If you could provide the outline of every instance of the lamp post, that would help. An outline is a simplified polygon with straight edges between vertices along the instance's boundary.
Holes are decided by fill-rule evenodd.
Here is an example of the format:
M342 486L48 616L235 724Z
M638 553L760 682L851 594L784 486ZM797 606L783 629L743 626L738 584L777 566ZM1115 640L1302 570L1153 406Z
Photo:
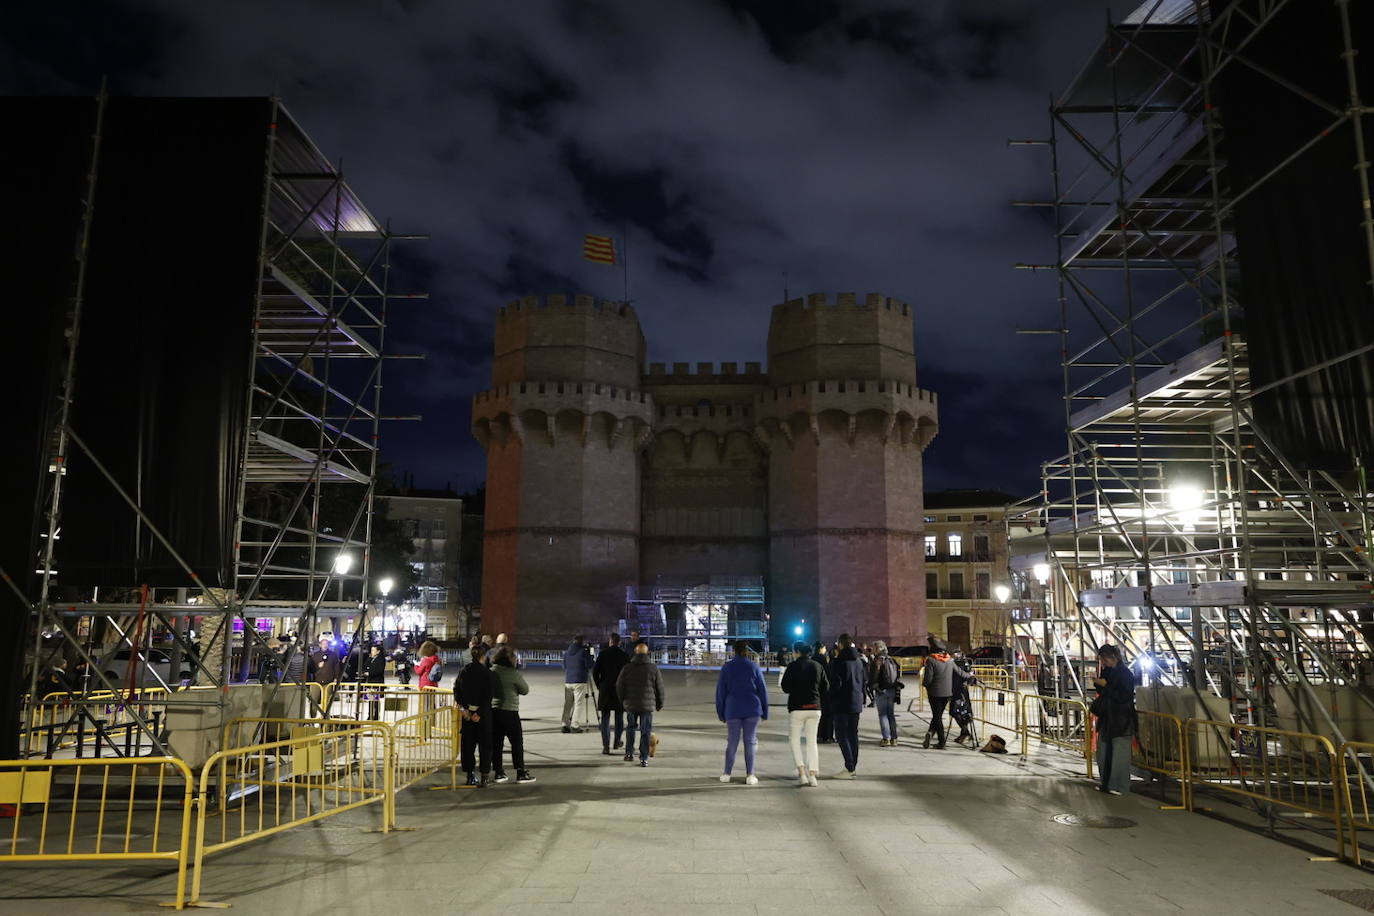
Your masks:
M343 602L343 578L353 566L353 555L341 551L336 557L333 564L334 573L338 579L338 600L341 606ZM339 623L340 617L336 615L330 615L333 628L333 638L336 644L339 640Z
M382 596L381 606L382 618L382 641L384 646L385 640L385 619L388 595L394 586L394 580L390 577L385 577L378 582L378 588Z

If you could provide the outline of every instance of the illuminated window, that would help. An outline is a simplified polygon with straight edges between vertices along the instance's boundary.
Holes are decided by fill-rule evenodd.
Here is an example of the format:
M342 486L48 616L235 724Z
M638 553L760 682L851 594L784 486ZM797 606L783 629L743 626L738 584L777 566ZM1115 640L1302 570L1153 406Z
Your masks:
M933 557L937 555L937 537L934 535L928 535L924 537L925 552L925 556L929 557Z
M951 557L963 556L962 539L962 535L958 533L950 533L948 536L948 552Z

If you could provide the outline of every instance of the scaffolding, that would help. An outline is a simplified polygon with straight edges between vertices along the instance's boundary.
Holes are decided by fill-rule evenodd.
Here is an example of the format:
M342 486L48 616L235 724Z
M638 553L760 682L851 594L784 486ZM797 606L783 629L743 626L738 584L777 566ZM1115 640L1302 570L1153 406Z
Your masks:
M45 481L35 594L19 596L32 612L32 668L28 702L43 703L40 674L55 655L67 653L82 661L81 677L61 703L67 714L46 718L44 734L25 729L22 754L49 757L75 734L96 736L84 752L196 757L168 740L167 724L173 705L218 728L230 703L228 686L255 679L264 660L290 670L293 654L306 652L321 616L356 618L355 642L369 612L370 543L382 420L381 397L388 308L397 299L425 298L390 290L393 244L425 236L396 234L375 217L277 99L264 100L262 159L244 164L262 171L263 198L251 205L259 216L256 239L242 240L258 252L251 312L251 348L236 357L247 362L243 420L223 461L233 506L232 556L221 559L231 581L208 584L143 508L146 493L117 478L99 458L113 443L86 439L72 420L78 374L89 241L99 199L102 131L111 101L103 92L97 101L73 295L65 314L63 360ZM180 568L175 581L150 588L130 579L77 589L61 585L64 489L71 457L79 453ZM297 637L281 656L258 630L260 619L287 620ZM151 676L170 711L159 720L131 701ZM102 712L115 704L134 738L120 746L104 727ZM280 709L275 678L252 702L254 710ZM319 693L302 689L287 692L319 714ZM149 634L156 629L170 640L153 665ZM128 676L110 677L107 659L123 655ZM185 340L186 352L194 358L202 341ZM190 633L196 622L203 629L199 648ZM95 640L96 630L109 631L114 642ZM187 100L181 104L214 105L221 100ZM208 283L230 283L232 278L206 277Z
M681 649L685 657L694 658L706 653L724 653L731 642L742 639L766 643L768 636L763 577L710 576L699 579L660 576L654 586L630 586L626 588L626 617L622 625L668 646Z
M1338 230L1359 233L1365 279L1374 278L1374 225L1370 213L1369 99L1374 87L1358 85L1356 37L1347 0L1321 4L1263 0L1149 0L1121 22L1107 24L1104 39L1064 93L1050 102L1048 138L1012 142L1048 151L1053 198L1018 203L1045 212L1054 226L1056 260L1018 268L1053 273L1058 293L1058 326L1045 332L1060 337L1066 453L1043 465L1042 493L1009 512L1014 580L1014 627L1045 695L1088 697L1097 647L1118 644L1138 672L1141 709L1326 735L1335 743L1374 738L1374 602L1370 550L1374 503L1364 455L1355 454L1348 472L1317 467L1281 446L1272 424L1256 416L1255 399L1266 391L1360 357L1372 348L1366 343L1271 382L1252 382L1254 312L1248 314L1237 240L1236 206L1315 149L1343 143L1362 198L1349 202L1361 218ZM1226 155L1227 112L1218 101L1219 85L1244 69L1326 113L1328 127L1274 154L1279 165L1248 182ZM1341 97L1325 97L1266 69L1250 51L1294 10L1326 22L1345 77Z

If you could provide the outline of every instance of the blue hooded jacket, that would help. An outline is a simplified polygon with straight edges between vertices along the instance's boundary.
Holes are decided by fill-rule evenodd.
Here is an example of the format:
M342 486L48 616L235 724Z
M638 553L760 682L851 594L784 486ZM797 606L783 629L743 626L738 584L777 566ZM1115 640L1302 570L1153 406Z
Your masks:
M580 645L576 642L572 642L564 653L565 684L576 684L585 683L590 680L593 663L590 647L586 645Z
M765 721L768 717L768 701L766 684L761 670L757 664L745 657L735 656L721 668L716 690L716 711L720 719L759 717Z

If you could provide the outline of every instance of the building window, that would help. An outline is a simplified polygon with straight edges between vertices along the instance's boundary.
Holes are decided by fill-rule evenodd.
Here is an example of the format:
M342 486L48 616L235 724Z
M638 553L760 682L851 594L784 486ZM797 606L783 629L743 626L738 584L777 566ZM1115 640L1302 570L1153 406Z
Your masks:
M924 548L926 557L935 557L937 554L937 536L933 535L927 535L924 539Z
M924 518L924 522L928 524L937 522L937 518L935 516L927 515Z
M958 522L962 521L962 515L950 515L947 517L947 521L952 522Z
M990 598L990 573L982 572L975 573L975 598L982 599L986 599Z
M966 597L964 590L964 577L962 573L951 573L949 577L949 598L961 599Z
M974 535L973 540L973 550L977 560L985 561L989 559L990 550L989 545L989 538L985 535Z
M939 598L938 579L938 574L933 572L928 572L926 575L926 594L927 598Z
M948 542L948 554L952 557L959 557L963 555L962 535L958 533L950 533L947 538Z
M971 517L974 522L985 522L989 521L989 516L985 514L976 514Z

